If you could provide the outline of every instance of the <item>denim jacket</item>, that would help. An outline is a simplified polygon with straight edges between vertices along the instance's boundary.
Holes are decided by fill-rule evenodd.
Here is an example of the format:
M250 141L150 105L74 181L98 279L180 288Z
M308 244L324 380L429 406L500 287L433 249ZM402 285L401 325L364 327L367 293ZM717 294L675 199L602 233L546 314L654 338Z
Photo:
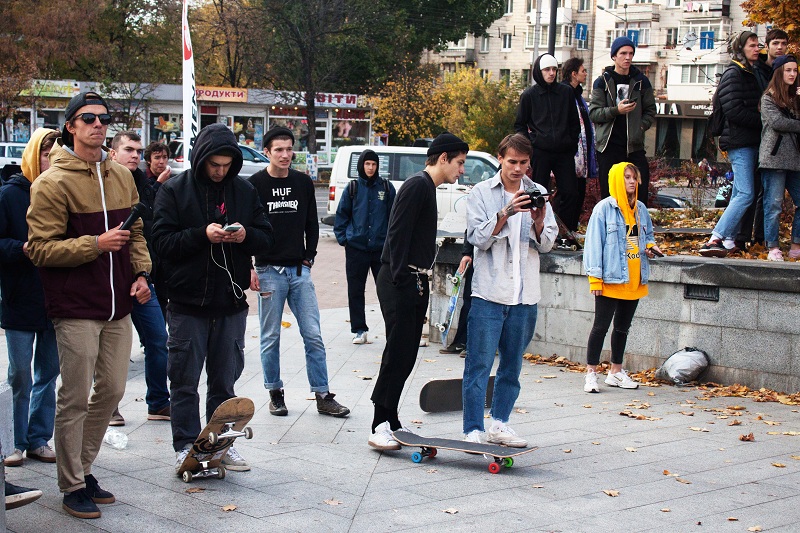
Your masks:
M587 276L601 279L608 284L620 284L629 282L628 263L626 255L626 226L624 218L615 198L609 196L596 205L589 221L584 246L583 266ZM639 250L645 250L648 244L655 244L652 221L645 205L637 201L636 217L639 230ZM641 253L641 284L648 284L650 269L646 253Z
M496 213L504 207L503 185L498 172L494 177L480 183L473 188L467 199L467 239L475 248L474 252L472 293L495 303L514 306L515 302L512 259L513 255L509 242L510 229L506 223L497 235L491 235L497 223ZM536 239L531 216L527 211L513 215L522 217L519 242L521 267L523 282L522 304L531 305L538 303L541 297L539 278L539 253L551 251L558 233L558 227L551 207L548 202L543 228L539 240ZM535 186L529 178L523 178L524 188ZM539 185L535 185L544 193L545 189Z

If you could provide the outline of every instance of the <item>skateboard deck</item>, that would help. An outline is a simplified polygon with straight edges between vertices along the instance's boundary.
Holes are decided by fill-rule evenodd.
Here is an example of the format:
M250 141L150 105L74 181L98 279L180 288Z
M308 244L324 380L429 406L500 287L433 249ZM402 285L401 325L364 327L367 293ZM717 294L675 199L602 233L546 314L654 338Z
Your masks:
M448 337L452 326L457 305L463 286L463 275L457 272L452 275L447 274L447 279L453 286L448 306L444 319L441 323L435 323L434 326L441 332L441 341L443 346L448 346Z
M514 463L514 457L535 451L538 447L520 448L515 448L492 444L481 444L452 439L423 437L407 431L400 430L393 432L394 439L403 446L418 447L422 450L412 453L411 460L418 464L426 457L432 458L436 456L438 449L458 451L470 454L483 455L493 460L488 466L488 470L493 474L499 473L502 467L511 468Z
M224 478L226 471L221 462L226 453L237 437L243 436L247 439L251 439L253 434L251 428L245 426L251 419L254 413L254 402L248 398L240 397L235 397L227 400L218 406L208 423L200 433L179 469L178 474L184 482L188 483L197 478L213 477Z
M420 395L420 408L424 411L433 413L459 411L463 409L463 403L462 390L463 380L459 378L453 379L435 379L426 383L421 390ZM490 376L487 387L486 394L485 407L490 407L492 402L495 376Z

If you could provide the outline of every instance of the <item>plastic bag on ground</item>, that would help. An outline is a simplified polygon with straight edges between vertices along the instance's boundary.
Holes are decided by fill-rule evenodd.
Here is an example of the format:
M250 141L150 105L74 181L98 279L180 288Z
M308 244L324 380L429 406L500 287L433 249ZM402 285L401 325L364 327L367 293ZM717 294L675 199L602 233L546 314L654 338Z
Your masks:
M686 347L674 353L662 364L656 372L656 378L672 382L677 385L684 385L696 380L708 368L710 361L707 353L695 347Z

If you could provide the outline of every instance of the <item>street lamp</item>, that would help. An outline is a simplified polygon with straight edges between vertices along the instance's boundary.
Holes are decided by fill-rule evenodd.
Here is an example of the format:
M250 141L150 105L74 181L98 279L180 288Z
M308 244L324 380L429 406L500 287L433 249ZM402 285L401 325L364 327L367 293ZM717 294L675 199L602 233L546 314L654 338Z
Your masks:
M624 18L615 13L610 11L606 8L598 4L597 8L604 11L613 16L623 21L625 25L624 27L626 34L628 29L627 8L627 4L623 4L624 14Z

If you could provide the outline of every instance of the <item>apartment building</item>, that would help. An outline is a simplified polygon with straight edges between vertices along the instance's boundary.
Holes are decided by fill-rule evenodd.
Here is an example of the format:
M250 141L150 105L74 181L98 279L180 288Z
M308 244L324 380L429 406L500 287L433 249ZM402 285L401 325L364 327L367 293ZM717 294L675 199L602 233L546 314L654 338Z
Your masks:
M707 117L710 113L710 100L719 78L730 60L727 50L727 39L730 34L744 29L745 14L738 3L722 0L696 2L683 0L557 0L555 56L560 63L573 56L582 57L589 74L589 80L593 80L610 64L610 45L617 36L627 35L638 43L634 60L634 65L647 75L655 89L657 106L657 121L646 137L648 155L658 155L671 159L717 160L717 150L706 134ZM442 71L452 71L459 65L474 67L496 79L517 76L530 84L530 70L536 56L547 51L551 5L549 0L505 0L504 14L492 24L483 36L469 35L440 52L426 52L422 61L441 65ZM763 40L768 27L751 27ZM588 101L590 88L586 88L585 96Z

